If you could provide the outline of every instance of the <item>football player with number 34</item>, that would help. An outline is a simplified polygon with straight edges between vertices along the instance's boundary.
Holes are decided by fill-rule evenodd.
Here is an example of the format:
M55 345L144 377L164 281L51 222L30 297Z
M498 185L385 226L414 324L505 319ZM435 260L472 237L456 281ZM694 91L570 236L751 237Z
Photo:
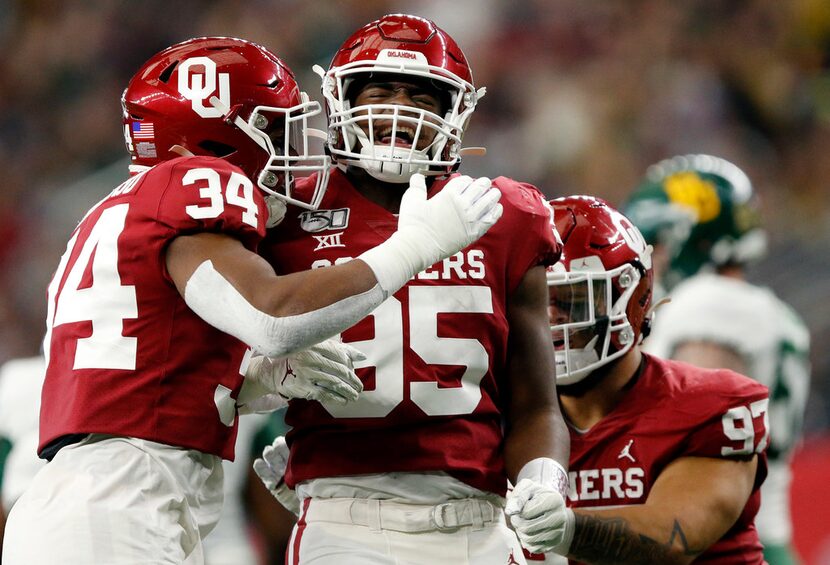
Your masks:
M72 235L48 290L47 371L42 397L39 455L50 460L13 508L7 527L3 560L7 564L203 563L201 540L215 524L222 506L222 458L233 459L238 411L271 408L278 393L337 403L355 399L362 386L351 369L362 356L351 347L331 340L304 350L359 321L419 271L469 245L500 217L499 192L488 187L444 192L428 200L422 188L414 187L401 211L396 237L346 265L278 277L255 251L267 225L279 221L286 207L279 200L294 202L295 173L318 171L307 206L314 208L325 190L328 157L312 154L306 121L320 110L301 93L290 70L270 51L242 39L197 38L168 48L151 58L131 80L123 96L125 136L132 157L131 176L88 212ZM292 355L290 372L284 357ZM251 350L267 357L251 358Z
M763 564L762 549L753 522L760 500L760 486L766 474L766 448L768 440L768 389L743 375L724 369L703 369L684 363L660 359L641 351L641 341L649 330L653 281L650 247L630 221L597 197L574 196L551 201L564 246L561 262L549 272L551 329L556 351L558 389L571 440L569 505L572 512L566 540L557 543L558 533L539 528L525 542L528 550L569 556L571 561L595 564L674 563Z
M545 267L557 260L560 248L547 202L537 188L502 177L475 179L459 174L462 136L483 89L476 89L466 57L452 38L428 19L391 14L364 26L344 42L323 74L322 90L328 105L329 150L337 164L319 210L313 212L290 208L285 221L269 232L262 251L279 273L350 264L351 258L374 253L370 247L395 240L409 197L407 185L421 186L435 199L448 192L500 188L505 216L481 240L418 274L369 316L341 335L365 353L368 358L357 366L366 388L357 401L346 406L291 400L286 420L294 429L265 452L255 469L282 501L281 487L294 487L302 503L289 554L289 563L320 564L408 563L497 564L525 562L516 536L507 526L503 511L508 480L525 479L525 499L513 501L517 515L544 520L552 528L564 525L568 438L555 393L553 348L549 340Z

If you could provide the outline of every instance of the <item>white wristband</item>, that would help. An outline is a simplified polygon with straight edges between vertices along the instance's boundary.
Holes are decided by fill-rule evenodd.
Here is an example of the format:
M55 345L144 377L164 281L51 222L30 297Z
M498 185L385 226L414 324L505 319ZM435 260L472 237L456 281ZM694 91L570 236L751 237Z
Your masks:
M300 512L300 501L296 494L295 490L289 488L283 480L275 489L271 491L273 495L282 505L286 509L291 512L296 516L299 516Z
M387 296L392 294L402 287L415 275L431 266L441 258L440 254L428 255L422 245L412 239L413 234L403 231L397 231L384 242L360 255L358 259L364 261L372 270L381 288Z
M517 478L517 484L523 479L529 479L557 490L561 494L564 499L567 499L569 488L569 483L568 474L564 467L558 462L550 458L543 458L534 459L526 463L519 472Z

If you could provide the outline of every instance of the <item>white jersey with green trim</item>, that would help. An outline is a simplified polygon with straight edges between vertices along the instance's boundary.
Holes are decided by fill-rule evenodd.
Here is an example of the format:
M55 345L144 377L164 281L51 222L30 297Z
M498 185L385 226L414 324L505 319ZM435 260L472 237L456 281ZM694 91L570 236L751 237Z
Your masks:
M763 543L768 544L786 544L791 537L788 493L790 480L789 459L793 448L799 438L809 387L809 332L798 314L768 289L735 278L706 273L696 275L680 283L670 294L671 301L656 311L652 332L644 345L645 350L665 358L671 358L679 345L691 341L702 341L724 345L741 355L746 363L748 376L767 386L770 392L770 442L768 450L769 474L762 489L762 505L755 522Z
M2 504L7 512L27 487L34 476L46 462L38 457L37 452L41 392L46 370L45 359L41 356L9 360L0 367L0 435L10 441L12 446L5 463L2 485Z

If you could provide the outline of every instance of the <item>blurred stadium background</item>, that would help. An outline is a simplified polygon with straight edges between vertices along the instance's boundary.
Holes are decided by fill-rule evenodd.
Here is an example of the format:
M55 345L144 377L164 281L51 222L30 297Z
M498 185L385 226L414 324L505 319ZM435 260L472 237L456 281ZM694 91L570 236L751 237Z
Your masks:
M652 162L680 153L703 152L725 157L746 170L761 196L771 243L770 255L752 270L752 280L772 287L806 319L813 338L813 380L805 424L806 437L795 472L796 540L808 563L830 563L830 497L825 481L830 468L830 177L830 2L826 0L611 0L445 0L403 1L381 0L175 0L0 0L0 260L0 360L37 354L44 329L46 286L72 228L86 210L127 175L120 119L120 95L130 76L147 57L174 42L200 35L235 35L269 46L293 67L303 88L313 96L320 94L312 64L326 66L337 45L359 26L386 13L405 12L429 17L455 37L471 62L477 84L489 88L466 136L466 146L487 146L488 157L470 157L463 167L476 175L505 175L537 184L549 197L589 192L619 204Z

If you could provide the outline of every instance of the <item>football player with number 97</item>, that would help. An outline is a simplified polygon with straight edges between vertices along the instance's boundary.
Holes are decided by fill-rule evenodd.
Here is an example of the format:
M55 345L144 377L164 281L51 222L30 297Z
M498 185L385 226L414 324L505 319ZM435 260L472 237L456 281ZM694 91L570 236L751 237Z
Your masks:
M414 274L479 238L500 217L499 191L447 193L428 200L417 186L402 213L397 238L346 265L280 277L255 251L268 226L280 221L287 201L313 209L323 195L329 158L312 152L306 121L321 110L298 87L292 73L272 52L244 40L220 37L194 39L171 47L152 57L133 77L123 95L125 137L132 158L131 177L88 211L73 233L48 290L47 334L44 348L48 367L42 395L39 455L49 461L11 511L2 555L5 564L203 563L201 540L217 521L222 505L222 459L233 459L238 412L273 409L279 394L342 403L356 398L362 387L352 368L363 355L338 341L326 340L361 319ZM293 192L296 174L319 172L308 200L298 202Z
M736 165L724 159L706 154L689 154L663 160L648 168L646 178L631 194L624 210L650 243L663 252L667 263L663 278L672 301L661 308L645 348L649 353L705 367L724 367L748 375L770 389L770 430L767 478L762 488L762 503L755 522L764 550L764 557L770 565L794 565L798 560L793 544L790 505L791 457L801 437L801 429L810 387L810 334L801 316L770 289L749 279L748 267L766 254L766 233L762 224L759 198L748 175Z
M571 436L569 507L572 511L567 540L552 543L557 536L540 527L523 542L529 551L565 555L572 561L594 564L672 563L763 564L762 548L753 522L760 500L760 488L765 476L769 428L767 388L745 376L723 369L706 369L649 355L641 350L641 340L648 334L652 309L653 275L651 248L631 221L599 199L585 195L551 200L557 226L564 243L562 261L548 273L552 338L556 349L558 391ZM540 561L557 559L550 554L536 557Z

